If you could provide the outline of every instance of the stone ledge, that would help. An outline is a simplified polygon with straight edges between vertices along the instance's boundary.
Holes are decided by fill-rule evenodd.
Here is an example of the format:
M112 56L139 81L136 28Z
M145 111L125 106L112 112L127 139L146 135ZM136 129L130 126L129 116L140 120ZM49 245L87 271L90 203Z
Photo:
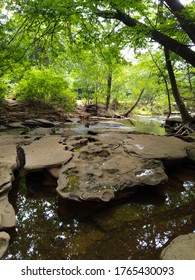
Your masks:
M195 260L195 233L188 233L190 234L182 235L181 235L172 240L170 244L161 252L161 259L164 260Z

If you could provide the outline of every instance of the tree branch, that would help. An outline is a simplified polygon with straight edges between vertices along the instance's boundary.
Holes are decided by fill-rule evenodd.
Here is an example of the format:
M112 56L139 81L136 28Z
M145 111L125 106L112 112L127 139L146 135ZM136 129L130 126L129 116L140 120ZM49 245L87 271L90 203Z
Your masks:
M97 10L98 17L99 16L108 19L114 19L118 20L126 25L126 26L131 27L139 27L139 30L144 30L144 32L148 34L145 36L147 36L160 44L178 55L193 66L195 67L195 52L193 51L185 45L155 29L153 29L145 24L140 22L137 20L122 12L118 10L114 12L112 11L103 11Z
M181 3L179 0L164 0L170 9L170 10L175 16L180 24L181 28L187 33L189 37L195 45L195 27L194 20L190 15L186 9Z

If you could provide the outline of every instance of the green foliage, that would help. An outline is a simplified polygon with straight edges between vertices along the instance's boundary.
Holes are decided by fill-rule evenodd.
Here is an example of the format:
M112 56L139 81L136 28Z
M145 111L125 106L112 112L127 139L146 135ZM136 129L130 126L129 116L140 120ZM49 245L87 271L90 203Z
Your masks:
M161 11L158 1L144 0L133 0L129 1L121 0L97 0L93 1L87 0L47 0L43 1L23 0L3 0L0 5L1 12L0 17L0 58L1 62L0 69L0 76L8 73L11 85L15 85L15 94L19 99L44 101L62 105L67 108L75 103L76 96L71 92L67 77L70 81L74 92L81 93L84 98L99 102L105 102L108 92L108 77L112 76L111 95L111 100L127 102L130 107L136 100L142 88L146 88L137 109L140 113L144 110L156 113L162 113L167 104L166 90L163 78L156 66L146 52L146 48L151 44L151 30L156 30L186 45L190 45L189 38L169 8L165 7ZM176 70L177 81L183 97L192 99L195 95L194 90L195 80L193 68L189 68L186 73L186 65L183 61L183 68ZM133 48L136 53L140 53L136 64L126 63L121 55L121 50L124 50L127 46ZM130 27L120 20L116 20L112 17L118 9L138 22L134 27ZM158 51L154 56L161 70L166 73L163 52L157 57ZM188 14L184 11L190 18L194 18L194 1L187 8ZM5 85L0 83L0 100L4 97L6 92ZM174 61L179 59L177 54Z
M5 98L8 92L8 84L5 78L0 78L0 105Z
M31 101L38 101L49 102L55 105L63 106L65 109L71 109L75 103L76 99L76 95L72 93L68 87L68 82L64 78L62 74L58 74L52 69L45 68L43 69L37 69L36 68L26 71L23 77L15 87L15 93L16 97L22 100Z
M1 79L0 80L0 104L1 104L6 95L7 91L7 86L5 82Z

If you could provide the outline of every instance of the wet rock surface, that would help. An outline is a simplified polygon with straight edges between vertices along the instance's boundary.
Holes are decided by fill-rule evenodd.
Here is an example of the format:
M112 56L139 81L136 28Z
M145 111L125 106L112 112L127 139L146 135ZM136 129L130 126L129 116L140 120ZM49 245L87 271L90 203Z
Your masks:
M161 259L164 260L195 260L195 233L188 233L190 234L181 235L172 240L170 244L161 252Z

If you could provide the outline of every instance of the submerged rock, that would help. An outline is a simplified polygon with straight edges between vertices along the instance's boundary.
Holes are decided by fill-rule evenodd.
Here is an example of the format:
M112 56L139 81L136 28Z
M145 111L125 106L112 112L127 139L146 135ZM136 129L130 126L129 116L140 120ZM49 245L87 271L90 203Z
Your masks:
M172 240L170 244L161 252L161 259L164 260L195 260L195 233L188 233L190 234L182 235L181 235Z
M95 222L104 230L109 231L120 226L124 223L139 220L143 218L145 213L138 207L136 205L128 204L123 205L122 203L122 205L118 205L113 207L104 209L96 214L94 217Z

